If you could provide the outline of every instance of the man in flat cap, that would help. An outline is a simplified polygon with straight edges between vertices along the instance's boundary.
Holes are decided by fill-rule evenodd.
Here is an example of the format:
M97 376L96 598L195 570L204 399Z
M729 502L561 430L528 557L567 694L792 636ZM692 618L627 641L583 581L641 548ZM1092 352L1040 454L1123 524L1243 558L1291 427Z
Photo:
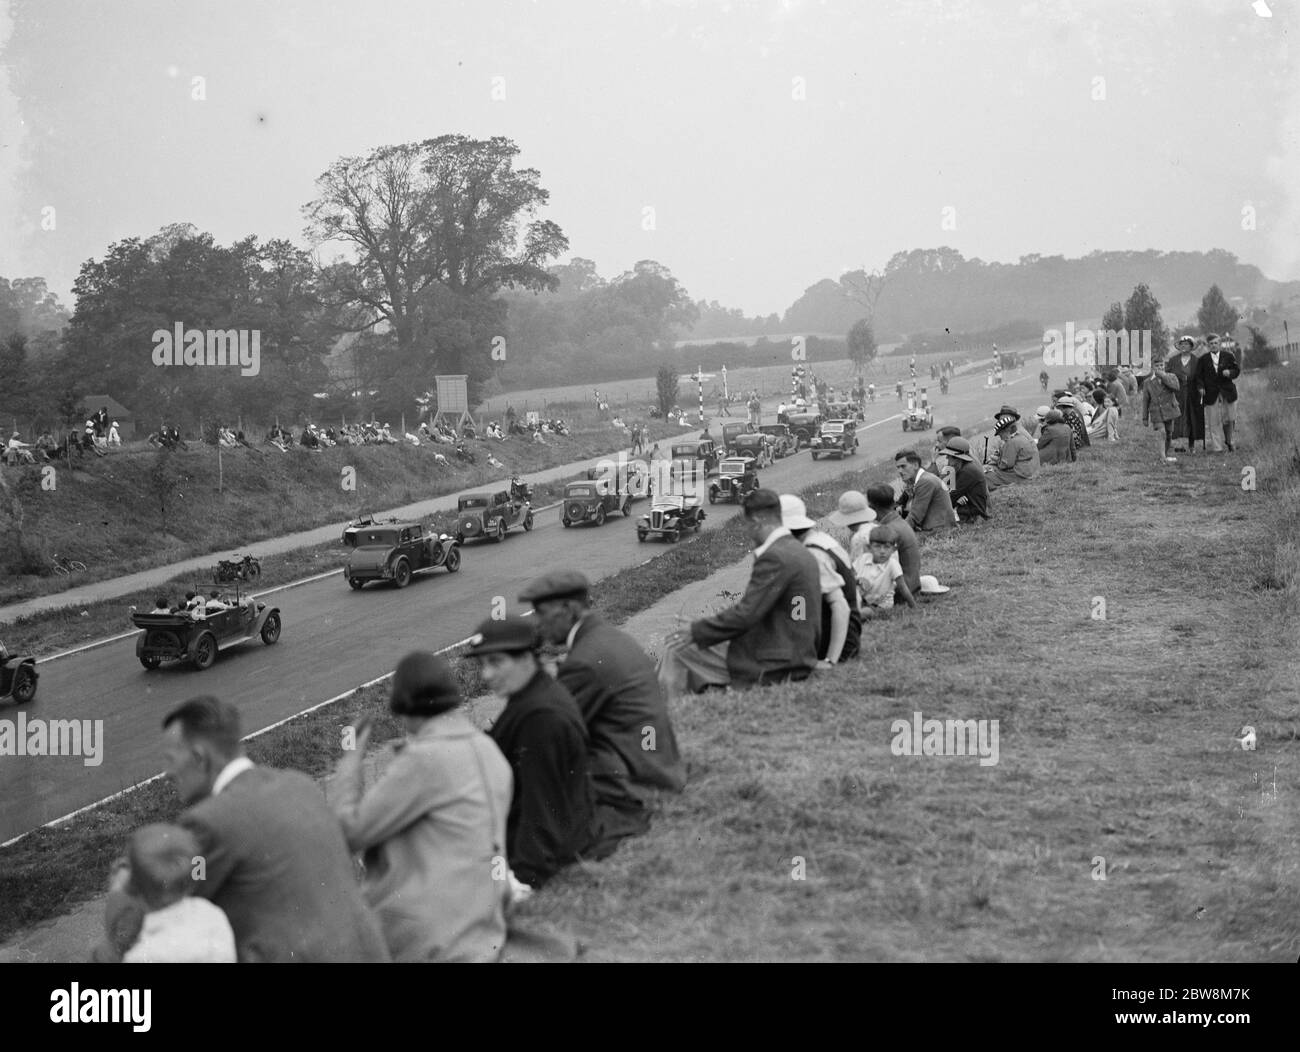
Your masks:
M537 888L589 850L594 810L587 756L587 735L581 714L571 695L544 671L537 656L539 642L533 622L516 615L501 620L489 619L479 625L467 654L480 660L482 678L490 689L506 698L506 705L489 733L510 764L515 782L507 822L507 859L518 880Z
M557 681L574 697L589 734L588 755L596 807L596 853L628 836L638 835L648 829L656 790L680 791L685 785L685 771L653 662L633 637L611 625L591 609L588 579L578 571L562 570L535 579L519 594L519 600L533 604L543 641L568 649L557 669Z

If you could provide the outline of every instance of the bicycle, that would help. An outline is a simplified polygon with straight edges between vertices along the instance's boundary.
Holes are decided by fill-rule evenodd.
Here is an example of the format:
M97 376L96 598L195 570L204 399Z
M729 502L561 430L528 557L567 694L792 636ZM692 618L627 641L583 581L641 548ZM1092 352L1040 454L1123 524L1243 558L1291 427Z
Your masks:
M52 564L55 573L61 576L66 576L73 572L85 571L87 568L85 564L77 560L71 560L62 558L57 553L52 556Z

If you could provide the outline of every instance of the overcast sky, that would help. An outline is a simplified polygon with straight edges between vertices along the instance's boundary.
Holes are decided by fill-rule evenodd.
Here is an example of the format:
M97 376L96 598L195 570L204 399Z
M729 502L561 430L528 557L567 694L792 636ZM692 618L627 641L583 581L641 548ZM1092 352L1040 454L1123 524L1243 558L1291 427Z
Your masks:
M1227 249L1277 279L1300 279L1300 76L1287 47L1298 43L1295 0L1269 0L1273 17L1261 17L1249 0L1097 0L1093 2L925 2L510 0L395 2L288 0L0 0L0 277L43 276L71 308L71 286L82 263L122 237L151 235L170 222L190 222L226 244L249 233L304 242L301 207L314 197L314 180L337 158L448 133L511 137L552 195L547 213L607 278L648 257L667 265L692 294L754 313L782 312L809 284L855 266L881 267L895 251L948 244L970 257L1011 262L1028 253L1079 255L1098 249ZM54 208L54 230L40 228L46 207ZM1242 229L1245 208L1253 208L1255 230Z

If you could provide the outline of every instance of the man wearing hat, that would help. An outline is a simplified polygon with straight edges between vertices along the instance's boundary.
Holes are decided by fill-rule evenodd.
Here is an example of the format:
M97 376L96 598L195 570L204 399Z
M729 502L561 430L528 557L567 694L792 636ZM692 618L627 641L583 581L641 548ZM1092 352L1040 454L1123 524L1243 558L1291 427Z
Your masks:
M834 526L846 528L848 532L848 542L847 546L851 567L866 549L869 532L868 526L876 521L876 513L870 506L864 494L855 490L843 492L838 499L836 510L828 515L826 520Z
M817 643L821 628L819 571L815 557L783 527L779 495L769 489L755 489L743 500L743 521L756 556L746 592L738 603L720 613L691 622L689 628L668 635L659 667L659 678L670 698L701 691L709 686L750 686L806 678L818 664Z
M947 426L937 431L933 452L933 458L930 464L926 466L924 470L940 479L948 490L952 490L952 477L953 471L944 454L944 451L948 438L961 435L961 428L954 426Z
M995 462L985 465L986 482L989 492L1003 485L1034 479L1038 474L1040 467L1038 451L1033 441L1019 430L1016 416L1000 413L995 419L995 435L1002 442Z
M974 461L968 440L958 435L949 438L943 452L951 464L955 466L950 498L959 523L971 523L990 518L988 511L988 488L985 474Z
M532 603L542 640L568 650L555 677L575 700L588 732L588 764L592 776L598 836L614 844L622 838L647 831L656 790L679 791L685 786L685 771L654 663L633 637L610 624L591 609L588 579L578 571L564 570L545 575L531 582L519 595L520 601Z
M1060 410L1054 409L1047 412L1037 443L1040 464L1053 464L1074 462L1077 458L1073 440L1073 433L1065 421L1064 414Z
M1197 361L1195 381L1204 413L1205 443L1209 451L1222 453L1224 444L1229 452L1234 450L1235 406L1238 396L1234 381L1240 374L1240 368L1233 353L1223 347L1219 338L1212 332L1207 338L1208 352Z
M587 735L581 714L571 695L542 669L537 654L539 642L533 622L515 615L499 620L490 618L479 625L466 654L479 659L482 677L489 689L506 698L506 704L489 733L510 764L515 782L507 822L507 856L510 867L520 881L537 888L587 850L591 837L593 803L587 756Z
M808 516L804 502L795 495L785 494L780 496L783 526L811 552L818 563L821 598L821 629L818 640L819 668L831 668L836 664L857 656L860 644L861 620L857 582L850 565L850 556L833 537L817 529L815 521Z

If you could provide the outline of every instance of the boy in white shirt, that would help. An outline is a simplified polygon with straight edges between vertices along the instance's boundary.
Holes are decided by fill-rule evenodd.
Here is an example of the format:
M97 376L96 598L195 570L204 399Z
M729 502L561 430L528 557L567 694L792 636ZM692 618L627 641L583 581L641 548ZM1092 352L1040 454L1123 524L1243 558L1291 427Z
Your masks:
M857 577L861 600L861 615L863 619L888 616L894 605L895 590L910 607L915 609L917 605L904 579L897 552L897 540L882 531L875 531L869 527L859 533L867 533L867 549L853 562L853 571ZM881 532L880 540L876 539L875 532Z

